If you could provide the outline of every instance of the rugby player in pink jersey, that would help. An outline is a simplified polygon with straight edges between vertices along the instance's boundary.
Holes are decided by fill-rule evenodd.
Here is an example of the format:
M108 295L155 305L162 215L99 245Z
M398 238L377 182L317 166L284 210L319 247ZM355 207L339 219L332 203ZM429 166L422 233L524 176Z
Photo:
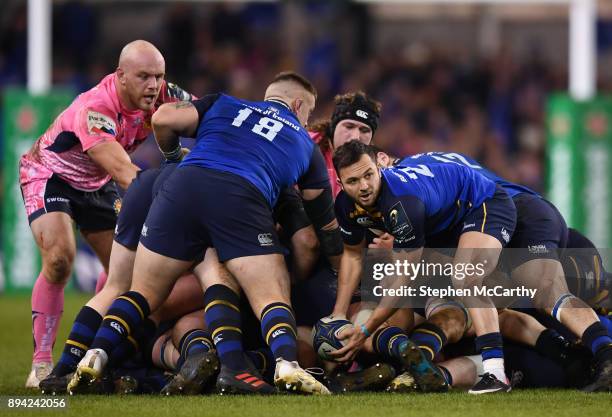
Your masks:
M126 189L135 177L140 168L132 163L129 155L151 132L150 119L157 106L168 101L188 100L192 96L175 86L164 81L165 61L158 49L149 42L138 40L125 45L121 53L116 71L108 75L95 87L79 96L59 115L48 129L20 160L20 184L31 230L42 256L42 269L33 288L32 307L34 350L32 369L25 386L35 388L52 370L52 350L63 308L63 289L70 275L76 251L73 223L80 230L81 234L97 255L107 274L116 218L121 202L116 186Z

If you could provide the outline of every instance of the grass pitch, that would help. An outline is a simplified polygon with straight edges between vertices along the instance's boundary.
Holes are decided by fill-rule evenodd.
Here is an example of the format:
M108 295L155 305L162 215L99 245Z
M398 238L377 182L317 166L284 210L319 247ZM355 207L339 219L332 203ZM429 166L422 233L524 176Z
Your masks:
M277 396L273 397L238 397L203 396L195 397L120 396L94 396L66 397L68 408L61 410L39 409L23 410L11 410L7 408L7 398L16 396L36 395L23 387L30 365L32 350L29 296L0 296L0 407L0 415L67 415L80 417L99 416L109 417L114 415L145 417L170 416L243 417L301 417L320 416L375 417L414 416L418 417L439 416L493 417L504 416L514 417L525 416L586 417L590 416L605 417L612 415L612 394L588 394L566 390L518 390L508 394L472 396L462 392L453 392L446 394L393 395L387 394L360 394L326 397ZM65 311L53 357L58 358L71 323L81 305L87 300L88 296L67 294Z

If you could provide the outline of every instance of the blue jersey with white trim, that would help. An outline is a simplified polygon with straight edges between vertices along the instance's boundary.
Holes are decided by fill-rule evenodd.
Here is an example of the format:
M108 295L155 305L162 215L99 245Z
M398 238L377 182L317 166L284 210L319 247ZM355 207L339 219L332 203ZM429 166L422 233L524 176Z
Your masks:
M282 103L274 101L253 102L239 99L223 94L208 96L194 102L200 114L200 122L198 127L195 146L182 162L181 166L194 165L235 174L247 180L260 190L271 206L275 204L281 189L297 184L302 188L329 188L329 179L322 155L294 114Z
M381 170L381 189L374 208L367 210L360 207L343 191L337 196L335 208L345 243L354 245L362 241L366 229L372 227L383 230L394 236L394 246L407 248L422 247L427 238L459 224L470 213L495 194L496 187L495 183L472 169L458 164L450 164L434 160L426 164L405 160L402 165Z
M448 152L429 152L427 153L417 154L403 158L394 165L401 167L405 160L409 160L424 163L434 162L432 161L458 164L472 168L502 187L508 194L512 198L519 194L524 193L539 196L539 194L527 187L505 180L482 166L475 160L463 154Z

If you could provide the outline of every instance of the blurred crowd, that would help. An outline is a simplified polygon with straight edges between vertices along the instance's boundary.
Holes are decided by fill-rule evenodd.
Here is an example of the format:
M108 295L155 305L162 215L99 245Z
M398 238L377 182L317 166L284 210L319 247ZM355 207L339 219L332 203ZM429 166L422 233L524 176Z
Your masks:
M544 62L537 52L518 60L505 46L492 56L484 58L470 50L449 50L440 45L390 43L382 47L373 47L370 16L367 6L345 2L301 2L301 19L291 21L291 13L279 3L237 5L184 3L175 4L153 3L146 6L163 8L161 25L150 28L148 39L160 47L166 58L168 78L197 95L220 91L254 100L262 95L262 86L278 71L291 68L300 71L315 82L319 91L318 107L314 119L330 116L333 95L353 90L362 90L383 103L381 125L375 136L375 144L397 155L434 150L458 151L473 156L501 175L539 190L543 189L545 130L544 126L546 97L552 91L564 91L567 85L566 69ZM102 15L112 6L68 1L54 5L53 38L53 85L72 88L76 93L94 86L105 74L114 70L118 53L123 43L133 39L133 35L122 33L123 41L107 42L100 25ZM26 7L12 7L11 13L1 18L0 35L0 90L6 86L26 84ZM137 156L143 165L156 164L157 152L153 145L140 150Z

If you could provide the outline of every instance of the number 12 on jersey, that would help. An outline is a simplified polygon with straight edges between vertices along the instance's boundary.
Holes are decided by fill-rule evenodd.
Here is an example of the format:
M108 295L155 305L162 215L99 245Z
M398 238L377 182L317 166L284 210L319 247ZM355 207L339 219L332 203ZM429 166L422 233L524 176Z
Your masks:
M284 125L280 122L266 117L261 117L251 130L255 133L270 141L272 141L280 131ZM253 113L252 109L244 108L239 111L237 116L232 120L232 126L240 127L247 118Z

